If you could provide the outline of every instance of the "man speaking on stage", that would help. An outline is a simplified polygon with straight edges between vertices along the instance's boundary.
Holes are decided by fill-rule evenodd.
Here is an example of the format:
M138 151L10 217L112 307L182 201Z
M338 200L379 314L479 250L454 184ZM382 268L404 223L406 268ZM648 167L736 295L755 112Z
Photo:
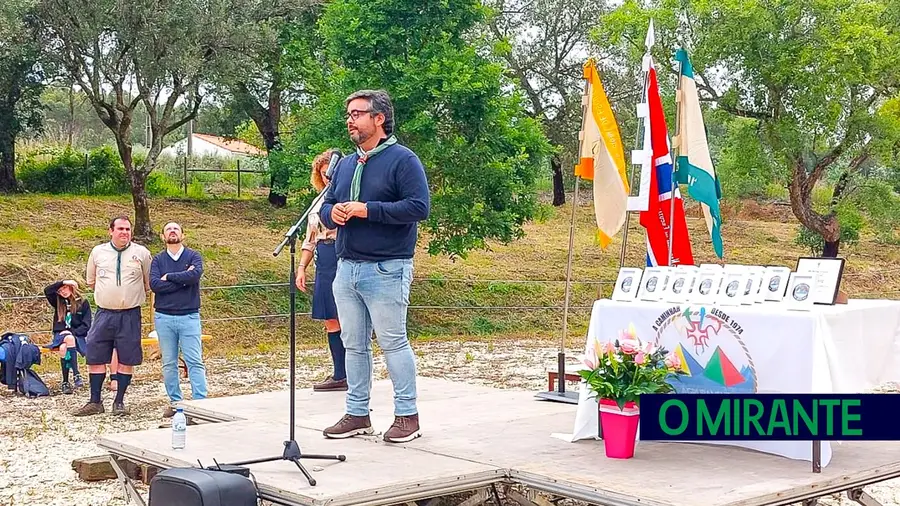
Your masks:
M384 441L395 443L407 442L421 436L417 408L416 363L407 335L407 315L418 223L428 218L430 207L430 196L424 167L415 153L399 143L394 135L394 111L389 95L384 91L363 90L350 95L346 101L346 122L350 138L357 147L356 153L344 157L336 168L320 212L321 221L329 228L337 228L336 249L338 265L333 287L334 297L342 327L342 337L346 352L347 391L346 414L334 425L323 431L327 438L343 438L374 433L369 416L369 407L373 368L371 337L373 329L383 353L394 392L394 423L384 434Z

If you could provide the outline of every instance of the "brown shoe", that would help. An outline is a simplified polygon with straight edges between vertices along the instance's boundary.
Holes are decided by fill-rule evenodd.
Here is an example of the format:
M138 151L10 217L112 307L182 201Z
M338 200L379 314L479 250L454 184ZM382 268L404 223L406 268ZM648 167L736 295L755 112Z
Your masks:
M369 416L360 416L344 415L339 422L323 431L324 436L328 438L334 438L339 439L352 437L358 435L369 435L374 433L374 429L372 428Z
M419 428L418 414L407 416L396 416L393 424L388 431L386 431L383 437L385 442L398 443L405 443L421 436Z
M320 383L313 386L313 391L344 391L348 390L347 382L346 378L341 380L336 380L330 375L326 380Z
M164 418L173 418L176 412L175 408L171 406L169 406L164 410L163 417Z
M79 417L90 416L104 413L105 409L102 403L96 403L88 402L81 408L73 413L73 416Z
M112 414L115 416L125 416L131 413L125 406L123 402L113 402L112 409Z

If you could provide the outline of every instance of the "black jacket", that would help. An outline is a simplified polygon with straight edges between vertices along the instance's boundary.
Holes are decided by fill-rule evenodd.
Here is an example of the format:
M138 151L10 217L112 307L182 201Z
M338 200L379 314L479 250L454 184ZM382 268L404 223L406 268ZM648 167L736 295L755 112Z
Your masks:
M58 281L45 288L44 292L50 306L54 309L52 330L54 334L68 329L76 338L85 338L92 323L92 313L90 305L88 301L83 299L81 307L74 311L72 316L71 325L67 326L65 320L59 321L58 307L57 303L59 298L57 292L63 284L63 281Z

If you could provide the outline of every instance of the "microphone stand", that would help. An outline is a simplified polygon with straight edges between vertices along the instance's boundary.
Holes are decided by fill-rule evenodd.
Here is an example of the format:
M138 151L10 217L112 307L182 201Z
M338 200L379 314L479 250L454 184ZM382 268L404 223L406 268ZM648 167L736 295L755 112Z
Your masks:
M257 459L248 460L227 464L233 466L239 466L283 460L293 462L305 476L311 486L316 486L316 481L302 464L299 459L335 460L346 461L346 455L335 455L303 454L300 447L295 439L295 412L296 324L296 317L295 313L296 303L296 274L295 270L296 240L298 235L303 228L302 224L305 222L312 209L322 200L330 185L330 182L319 194L299 220L287 231L283 240L273 252L273 256L278 256L286 245L290 244L290 274L289 278L290 302L290 404L289 427L289 439L284 442L284 450L282 455Z

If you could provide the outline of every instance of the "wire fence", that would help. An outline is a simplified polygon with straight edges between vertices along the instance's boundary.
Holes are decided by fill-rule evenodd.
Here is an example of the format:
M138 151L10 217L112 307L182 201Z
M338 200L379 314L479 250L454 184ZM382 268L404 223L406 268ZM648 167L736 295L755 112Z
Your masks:
M564 310L565 306L557 305L410 305L408 310L413 311L444 310L453 311L539 311L550 310L559 311ZM413 279L417 282L478 284L565 284L567 280L525 279L482 279L425 277ZM226 285L201 286L201 291L283 288L289 287L289 283L257 283ZM200 322L209 323L287 318L291 313L278 313L274 314L211 318L202 318ZM45 299L45 295L10 296L0 295L0 302L20 302ZM615 280L569 280L571 285L584 285L601 286L614 284ZM27 335L48 334L48 330L27 330L14 332ZM583 305L569 304L569 311L576 311L590 309L592 305ZM310 316L312 312L295 312L295 316ZM142 323L142 327L151 327L152 323ZM90 297L92 293L87 293L86 296Z
M480 279L458 278L444 278L428 277L426 278L414 278L414 282L451 283L513 284L566 284L565 280L512 279ZM261 283L211 286L201 286L200 291L225 290L259 288L289 287L289 283L284 282L276 283ZM0 302L9 301L18 301L40 299L44 299L45 295L4 296L0 293ZM570 280L571 285L613 285L615 280Z
M437 310L464 311L523 311L564 310L566 306L556 305L504 305L500 306L480 305L410 305L409 310L414 311ZM484 279L425 277L413 279L417 282L484 284L565 284L567 280L549 279ZM284 288L290 285L285 282L278 283L260 283L202 286L201 291ZM274 314L210 318L200 319L205 323L209 323L287 318L291 313L278 313ZM31 300L46 299L44 294L38 295L10 296L0 295L0 302L19 302ZM569 280L570 285L585 285L602 286L615 284L615 280ZM900 295L900 291L885 291L853 294L859 298L879 297ZM569 304L569 311L577 311L591 309L592 305ZM45 330L15 331L27 335L49 333ZM865 273L847 273L843 278L852 278ZM882 274L900 272L900 268L878 272ZM295 312L295 316L310 316L311 312ZM143 322L142 326L147 327L153 324Z

